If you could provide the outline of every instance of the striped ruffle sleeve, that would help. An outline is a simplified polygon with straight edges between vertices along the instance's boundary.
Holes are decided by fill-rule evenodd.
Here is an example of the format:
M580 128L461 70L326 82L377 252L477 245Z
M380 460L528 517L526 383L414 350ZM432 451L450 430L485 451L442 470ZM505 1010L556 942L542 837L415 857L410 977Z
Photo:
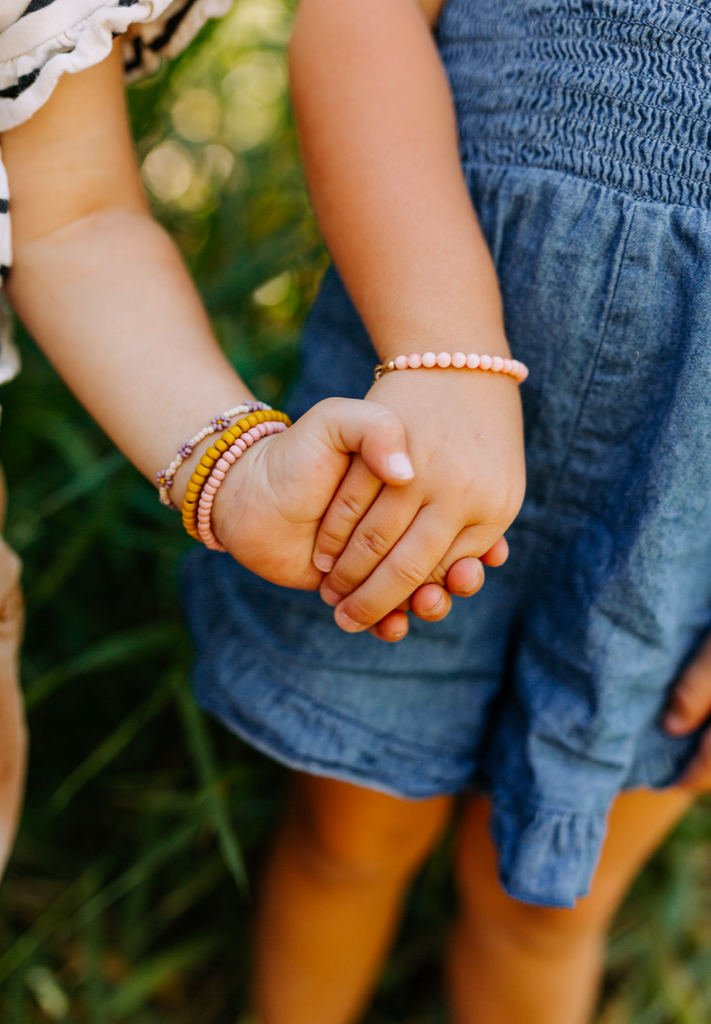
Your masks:
M123 51L127 76L132 79L155 70L161 58L175 56L185 47L208 19L225 15L234 0L0 0L0 133L10 130L30 118L49 99L61 75L83 70L98 63L109 55L114 37L123 35ZM5 280L12 262L11 203L6 174L0 157L0 279ZM7 338L2 338L3 316L0 312L0 383L16 373L15 358Z

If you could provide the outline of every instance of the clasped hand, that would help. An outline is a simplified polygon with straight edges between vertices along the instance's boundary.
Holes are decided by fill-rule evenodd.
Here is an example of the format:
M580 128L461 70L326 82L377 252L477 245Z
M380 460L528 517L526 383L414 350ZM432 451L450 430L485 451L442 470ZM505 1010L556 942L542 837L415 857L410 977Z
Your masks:
M406 607L429 621L442 618L450 608L449 590L467 597L483 585L482 563L496 566L506 559L507 547L502 535L518 511L523 496L524 470L520 405L516 385L508 378L454 371L393 373L376 384L363 402L332 398L313 407L286 433L261 441L242 458L220 489L213 513L214 531L233 556L256 574L284 586L320 590L325 601L335 607L336 623L348 632L370 629L383 639L398 640L407 632Z

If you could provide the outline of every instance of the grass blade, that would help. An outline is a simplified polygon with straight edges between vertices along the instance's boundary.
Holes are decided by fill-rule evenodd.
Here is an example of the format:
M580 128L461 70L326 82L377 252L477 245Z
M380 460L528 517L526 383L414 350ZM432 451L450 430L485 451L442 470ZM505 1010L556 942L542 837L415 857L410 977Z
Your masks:
M210 814L224 860L242 895L248 895L249 886L239 842L230 821L229 811L223 792L222 781L219 776L211 743L202 713L195 703L187 687L183 684L178 691L177 699L199 776L204 788Z
M25 707L30 711L62 684L72 679L90 672L112 668L130 661L165 649L178 641L180 637L180 631L174 625L155 624L124 632L105 639L64 664L54 668L36 678L27 688L25 694Z
M171 689L164 684L158 688L130 714L119 725L60 785L49 801L49 808L55 812L61 811L70 801L79 790L85 784L111 762L134 738L149 721L165 706L171 695Z

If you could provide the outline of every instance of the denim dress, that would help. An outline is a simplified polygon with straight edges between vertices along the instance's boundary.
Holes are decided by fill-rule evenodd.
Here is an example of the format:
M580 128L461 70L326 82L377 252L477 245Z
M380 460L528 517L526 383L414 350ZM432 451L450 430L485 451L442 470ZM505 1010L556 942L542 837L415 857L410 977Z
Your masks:
M671 738L659 721L674 680L711 627L711 5L684 0L448 0L436 36L456 104L464 173L497 269L511 350L531 371L523 390L528 486L522 512L508 533L511 556L473 599L456 601L449 617L436 625L412 621L410 635L396 646L339 631L318 595L286 590L257 579L227 556L196 550L183 568L184 602L196 645L194 687L198 700L245 740L289 766L414 799L476 787L490 794L502 885L515 898L542 905L570 906L590 889L612 800L622 789L673 783L692 755L697 738ZM359 398L369 389L376 353L335 271L328 273L303 333L301 371L291 399L292 416L331 394Z

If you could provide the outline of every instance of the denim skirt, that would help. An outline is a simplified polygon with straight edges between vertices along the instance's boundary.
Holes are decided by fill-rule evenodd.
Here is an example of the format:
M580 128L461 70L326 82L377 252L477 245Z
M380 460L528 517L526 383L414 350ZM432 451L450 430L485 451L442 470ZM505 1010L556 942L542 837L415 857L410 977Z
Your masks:
M183 565L183 599L196 646L194 688L198 700L244 740L289 766L409 798L480 788L490 794L502 884L511 896L546 906L570 906L590 889L611 802L621 789L673 783L692 755L698 737L670 738L659 722L673 682L711 627L711 7L677 0L449 0L438 27L438 43L454 94L466 180L498 272L512 353L531 367L523 394L528 481L524 505L508 536L512 555L473 599L455 601L450 617L435 625L412 621L409 637L395 645L339 631L317 594L283 590L250 574L228 556L197 549ZM293 416L330 395L364 397L377 356L335 270L329 271L303 332L300 373L289 404Z

